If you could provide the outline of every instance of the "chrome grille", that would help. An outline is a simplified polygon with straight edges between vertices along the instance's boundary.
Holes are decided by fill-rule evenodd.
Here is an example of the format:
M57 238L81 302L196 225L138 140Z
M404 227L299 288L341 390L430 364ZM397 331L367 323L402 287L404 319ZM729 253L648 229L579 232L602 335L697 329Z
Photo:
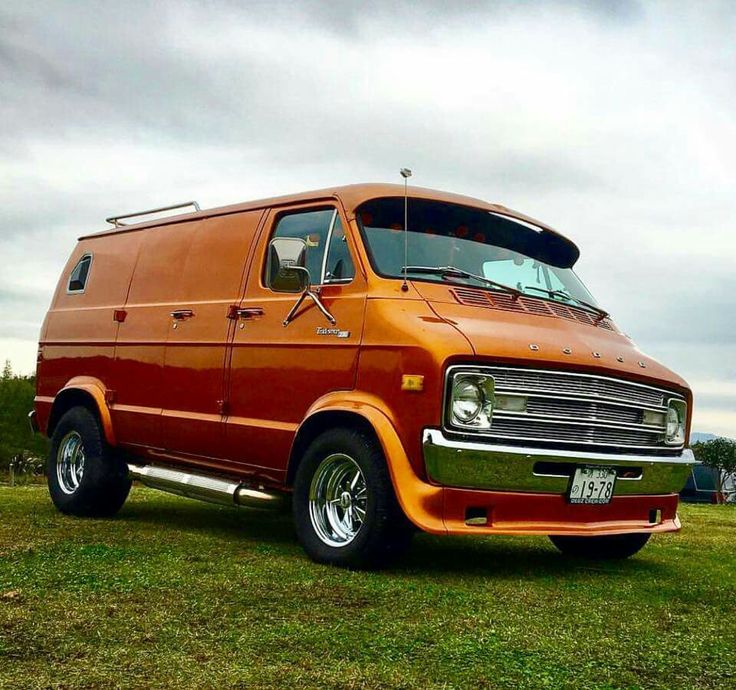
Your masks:
M524 396L526 401L525 411L494 410L490 429L470 432L507 443L514 440L531 441L540 445L595 446L597 450L622 448L679 452L680 448L665 445L665 431L667 403L670 398L683 399L680 394L660 388L605 376L509 367L458 366L450 369L449 374L456 370L481 372L494 378L496 396ZM644 423L645 411L659 413L660 417L647 415L648 424Z
M531 415L550 416L562 416L573 417L630 424L641 424L643 420L643 410L631 407L612 405L596 401L574 400L569 400L558 398L530 397L527 404L527 413Z
M489 371L494 377L497 389L516 391L517 390L552 393L561 396L580 396L601 400L622 402L628 404L639 404L647 407L662 408L665 404L666 398L674 396L670 392L621 380L598 376L526 369L508 369L490 367Z
M552 423L549 419L540 424L537 420L524 420L493 416L492 434L499 437L566 441L577 443L587 443L596 445L627 446L650 446L664 445L664 433L605 427L587 426L581 428L581 425Z

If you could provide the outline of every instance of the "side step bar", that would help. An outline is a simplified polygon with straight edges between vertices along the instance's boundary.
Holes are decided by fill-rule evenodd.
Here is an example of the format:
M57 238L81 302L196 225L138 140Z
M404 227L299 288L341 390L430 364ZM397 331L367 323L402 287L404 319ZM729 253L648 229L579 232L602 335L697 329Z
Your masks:
M152 465L137 465L128 463L129 478L137 480L149 487L190 498L223 505L236 506L264 509L281 509L285 504L285 498L282 494L249 487L243 483Z

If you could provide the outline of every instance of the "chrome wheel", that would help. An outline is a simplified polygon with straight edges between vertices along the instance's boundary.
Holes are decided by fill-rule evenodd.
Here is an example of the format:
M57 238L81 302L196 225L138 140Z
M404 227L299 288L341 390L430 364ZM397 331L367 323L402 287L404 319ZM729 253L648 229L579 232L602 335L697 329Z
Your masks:
M79 433L75 431L71 431L63 437L59 445L56 461L56 473L59 486L65 494L73 494L79 486L84 472L85 455L82 439Z
M314 473L309 492L309 512L312 525L319 538L326 544L333 547L342 547L352 543L362 526L366 515L368 493L364 476L356 461L344 454L338 453L329 456L322 461Z

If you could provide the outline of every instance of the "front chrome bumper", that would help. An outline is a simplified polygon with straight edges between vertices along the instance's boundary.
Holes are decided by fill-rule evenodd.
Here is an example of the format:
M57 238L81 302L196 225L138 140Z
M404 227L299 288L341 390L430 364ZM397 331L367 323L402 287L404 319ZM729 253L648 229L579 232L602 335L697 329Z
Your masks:
M697 463L691 450L686 448L677 455L667 456L617 454L493 445L486 443L462 441L447 438L440 429L426 429L423 434L423 450L426 469L431 481L445 486L502 491L550 493L562 494L566 492L575 466L584 464L620 468L614 495L648 495L677 493L683 488L692 466Z
M29 426L32 433L39 433L40 429L39 428L36 411L32 410L27 414Z

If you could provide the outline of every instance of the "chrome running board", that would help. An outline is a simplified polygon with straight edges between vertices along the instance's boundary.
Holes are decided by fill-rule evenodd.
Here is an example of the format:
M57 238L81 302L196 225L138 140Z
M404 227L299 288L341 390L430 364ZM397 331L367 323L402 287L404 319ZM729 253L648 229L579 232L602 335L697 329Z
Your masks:
M193 499L224 505L266 509L279 509L285 504L285 498L282 493L266 491L261 487L254 489L240 482L186 472L181 470L151 465L137 465L128 463L129 478L139 481L146 486Z

